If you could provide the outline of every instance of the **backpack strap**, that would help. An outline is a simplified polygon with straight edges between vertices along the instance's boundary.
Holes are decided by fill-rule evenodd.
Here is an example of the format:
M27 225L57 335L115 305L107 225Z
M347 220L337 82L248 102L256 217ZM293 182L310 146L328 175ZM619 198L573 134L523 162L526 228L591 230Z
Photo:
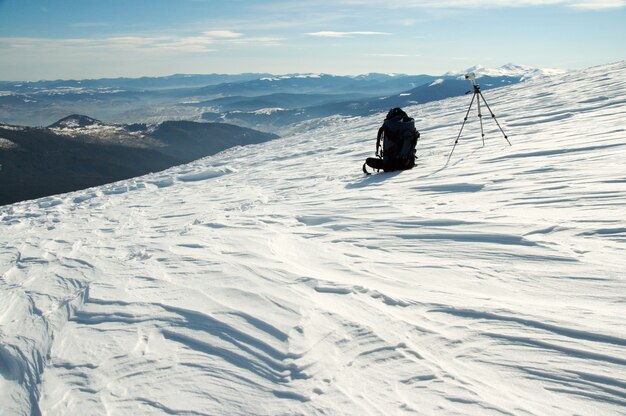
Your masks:
M379 129L377 135L376 149L376 153L374 154L380 158L382 158L383 157L381 149L381 141L384 131L384 123Z
M371 173L367 171L366 167L367 163L364 163L362 167L362 169L365 174L369 176L370 174L371 176Z

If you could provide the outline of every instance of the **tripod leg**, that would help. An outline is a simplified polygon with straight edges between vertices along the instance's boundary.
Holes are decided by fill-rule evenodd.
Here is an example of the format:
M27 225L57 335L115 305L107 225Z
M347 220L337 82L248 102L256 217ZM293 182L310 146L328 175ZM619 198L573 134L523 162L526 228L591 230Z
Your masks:
M480 102L480 97L483 95L481 94L479 95L477 95L477 101L478 115L480 123L481 133L483 148L485 144L484 139L485 136L483 126L481 109Z
M490 113L492 118L493 118L504 137L510 146L512 146L509 140L508 141L508 137L506 134L503 130L498 121L496 118L495 114L491 111L491 109L488 104L481 92L479 92L480 96L482 97L483 101L487 107Z
M457 144L464 127L465 124L468 118L468 116L475 98L478 96L475 92L474 94L471 101L465 116L460 130L456 139L454 143L453 148L446 163L446 165L448 164L452 155Z

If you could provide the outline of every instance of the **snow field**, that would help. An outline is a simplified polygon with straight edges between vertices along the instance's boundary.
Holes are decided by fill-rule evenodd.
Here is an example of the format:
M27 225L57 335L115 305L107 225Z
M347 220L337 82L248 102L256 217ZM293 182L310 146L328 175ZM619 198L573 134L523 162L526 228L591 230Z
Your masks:
M242 147L165 171L105 186L0 208L0 407L6 414L270 414L619 415L626 411L626 290L625 159L626 66L623 62L488 91L483 94L514 145L509 147L484 107L485 148L474 107L449 164L445 164L470 100L470 96L406 108L421 132L418 166L411 171L363 176L359 169L366 156L372 156L381 114L365 118L332 118L319 128L260 145Z

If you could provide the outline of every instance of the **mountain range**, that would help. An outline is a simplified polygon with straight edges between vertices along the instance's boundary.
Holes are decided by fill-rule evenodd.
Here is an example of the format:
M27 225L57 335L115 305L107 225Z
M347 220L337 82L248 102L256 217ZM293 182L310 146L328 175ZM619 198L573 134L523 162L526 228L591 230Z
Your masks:
M393 106L404 106L464 94L470 87L460 74L450 73L441 76L374 73L356 76L339 76L327 74L295 74L281 75L259 74L223 75L177 75L159 78L127 78L77 81L0 82L0 121L11 124L36 126L49 124L71 113L86 114L109 123L159 123L167 120L214 121L228 122L272 133L284 134L294 130L294 123L332 115L364 115L386 110ZM476 71L484 89L506 85L546 75L554 72L510 64L493 70L477 67L467 69Z
M426 83L406 91L388 96L334 101L305 107L291 108L280 107L272 95L256 97L252 99L236 101L236 105L247 109L232 109L232 104L223 105L223 99L200 103L203 106L208 105L212 107L212 111L203 113L203 119L211 121L226 121L240 125L253 126L258 129L279 131L284 134L300 129L299 123L315 119L333 116L363 116L387 111L391 108L422 104L468 93L472 86L466 80L455 77L433 78ZM520 82L521 77L501 76L497 77L489 76L484 76L479 79L481 83L481 89L486 90L513 84ZM301 96L299 100L306 100L309 96ZM271 103L275 107L264 107Z

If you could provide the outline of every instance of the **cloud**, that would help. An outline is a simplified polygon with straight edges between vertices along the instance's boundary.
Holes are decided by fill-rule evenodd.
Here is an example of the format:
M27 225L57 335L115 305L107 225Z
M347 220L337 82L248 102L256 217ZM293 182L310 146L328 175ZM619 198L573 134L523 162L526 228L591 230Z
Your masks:
M144 54L151 54L181 52L197 53L206 52L213 52L222 47L230 45L252 44L262 46L277 45L284 39L276 37L247 37L242 33L226 30L218 30L216 31L206 31L192 36L139 36L135 35L92 38L64 38L58 39L50 38L0 37L0 49L18 49L24 52L70 52L74 54L82 52L88 53L105 52L130 52Z
M598 1L578 1L571 5L572 7L580 9L590 9L595 10L610 9L621 8L626 6L626 0L600 0Z
M306 33L310 36L321 37L342 38L346 37L363 36L373 36L386 35L390 35L390 33L380 32L355 31L349 32L327 31L320 31L318 32Z
M108 27L112 25L110 22L78 22L69 25L67 26L74 28L91 28Z
M333 0L332 3L336 9L337 6L351 7L349 6L376 9L420 8L442 9L463 8L508 8L551 6L562 6L571 8L591 10L599 10L621 8L626 7L626 0L405 0L401 2L389 2L385 0Z
M471 0L443 0L440 4L456 7L470 7L474 8L489 7L506 7L559 6L563 6L571 8L594 9L599 9L618 8L626 6L626 0L518 0L514 1L508 0L485 0L481 1ZM421 1L409 1L409 3L421 3Z
M377 57L398 58L418 57L422 55L397 54L391 53L368 53L370 54L366 54L366 56Z
M214 42L212 38L201 36L195 36L177 38L164 36L158 37L123 36L101 38L65 38L61 39L45 38L0 38L0 47L18 48L25 52L30 51L44 50L61 52L65 50L70 50L75 53L79 52L116 51L152 52L162 50L174 50L191 52L208 51Z
M207 31L203 32L203 34L209 37L213 38L228 39L235 38L239 38L243 36L243 34L241 33L235 32L228 30L218 30L214 31Z

